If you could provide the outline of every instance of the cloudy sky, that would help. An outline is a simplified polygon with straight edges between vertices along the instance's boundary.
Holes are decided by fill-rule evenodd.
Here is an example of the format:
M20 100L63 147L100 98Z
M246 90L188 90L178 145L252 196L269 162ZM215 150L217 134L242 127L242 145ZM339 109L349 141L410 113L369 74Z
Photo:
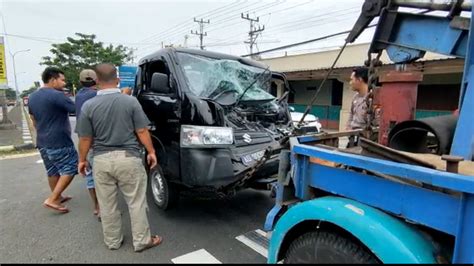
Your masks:
M35 81L39 81L44 66L39 65L41 57L50 55L51 44L64 42L66 38L72 36L77 32L96 35L99 41L115 45L122 44L135 50L135 62L145 55L161 48L162 45L185 45L190 48L199 48L199 36L191 34L191 30L199 30L199 24L194 22L194 18L208 20L210 24L205 24L204 31L208 33L203 39L207 50L217 51L237 55L249 54L249 46L243 42L248 39L249 21L241 18L241 13L248 14L250 18L260 18L255 27L266 27L258 38L254 51L262 51L276 47L308 40L343 31L350 30L358 17L363 0L205 0L188 1L142 0L117 1L107 0L56 1L40 0L0 0L1 23L0 36L6 37L6 57L9 86L15 88L11 53L23 50L30 49L30 51L17 53L15 59L19 91L29 88ZM342 45L346 36L339 36L322 41L262 55L264 57L276 57L286 54L305 53L334 48ZM369 42L373 31L367 30L356 42Z

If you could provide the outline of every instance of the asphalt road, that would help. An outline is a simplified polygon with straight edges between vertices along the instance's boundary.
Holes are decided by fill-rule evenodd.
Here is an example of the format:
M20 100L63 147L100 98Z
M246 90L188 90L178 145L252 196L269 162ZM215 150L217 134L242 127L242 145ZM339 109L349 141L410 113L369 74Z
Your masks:
M266 191L244 190L231 199L221 200L207 200L191 198L182 198L175 209L165 212L156 209L150 197L148 200L150 208L149 217L152 233L164 236L164 242L158 247L139 253L133 252L129 215L126 205L122 199L119 204L123 214L123 229L125 240L124 244L119 250L113 251L108 250L103 243L101 225L92 213L92 205L82 176L76 176L65 194L74 197L67 205L71 211L67 214L57 214L45 208L41 205L49 193L45 171L39 155L21 158L0 160L0 263L40 263L44 262L59 263L164 263L183 262L191 256L191 260L201 260L228 263L266 263L266 258L235 238L248 232L263 228L266 214L273 206L273 200ZM73 126L76 119L72 118Z
M0 121L3 119L3 115L2 108L0 105ZM14 106L7 106L7 112L8 112L12 111L10 110L13 109Z

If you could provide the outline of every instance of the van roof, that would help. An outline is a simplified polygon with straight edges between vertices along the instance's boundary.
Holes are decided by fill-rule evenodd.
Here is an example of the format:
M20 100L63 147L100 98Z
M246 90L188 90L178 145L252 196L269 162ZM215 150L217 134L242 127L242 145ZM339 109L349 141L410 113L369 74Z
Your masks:
M181 48L165 48L159 50L140 59L139 64L140 65L144 64L148 62L157 60L161 59L161 55L177 52L181 52L196 55L213 58L218 59L222 59L233 60L238 61L244 64L256 67L263 68L267 68L267 65L257 61L247 58L226 54L197 49Z

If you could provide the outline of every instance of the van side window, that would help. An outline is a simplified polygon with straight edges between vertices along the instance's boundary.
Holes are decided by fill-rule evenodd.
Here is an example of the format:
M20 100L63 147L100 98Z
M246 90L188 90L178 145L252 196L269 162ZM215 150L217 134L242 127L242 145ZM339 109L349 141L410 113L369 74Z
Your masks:
M146 73L146 85L145 83L146 88L150 88L151 84L151 79L154 73L160 73L167 74L169 77L169 70L164 61L160 60L149 63L147 66Z
M144 71L143 70L143 66L139 66L137 70L137 73L135 79L135 85L133 89L132 94L134 96L136 96L141 93L144 88L143 89L143 84L142 79Z

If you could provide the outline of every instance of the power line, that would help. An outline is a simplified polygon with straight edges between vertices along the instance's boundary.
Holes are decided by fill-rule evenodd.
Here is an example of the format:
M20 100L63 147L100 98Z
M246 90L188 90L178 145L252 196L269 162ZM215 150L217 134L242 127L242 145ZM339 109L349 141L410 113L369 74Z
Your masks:
M313 53L311 52L325 51L329 51L333 50L340 49L340 45L334 45L336 44L332 45L329 45L317 47L301 49L293 50L293 48L290 52L292 53L289 55L296 55L302 52L309 53L307 52ZM271 52L267 53L268 58L269 57L272 57L272 55L276 55L275 56L279 53L276 51L275 52ZM329 39L334 40L338 38L336 37L341 37L342 35L338 36L326 39L328 40ZM288 51L287 51L285 51L285 55L288 55ZM343 41L344 41L344 37L340 39Z
M348 15L354 13L352 12L341 13L341 12L351 10L357 7L351 7L351 8L339 10L332 12L326 12L320 15L320 16L303 19L300 19L295 21L284 23L277 25L280 28L276 29L271 29L270 32L265 31L266 34L274 32L278 30L283 30L288 31L290 30L294 32L302 29L315 26L311 24L319 23L318 26L323 26L329 23L320 23L334 17L334 14L344 15ZM226 39L231 38L235 40L240 35L234 34L228 37L224 37L220 36L221 39ZM297 6L301 6L305 4L312 3L309 1L305 3L300 3L296 5L288 8L296 8ZM208 30L207 33L220 29L226 27L220 27L218 28L213 28L212 30ZM232 43L224 43L223 45L228 46L232 45ZM286 9L280 9L274 12L280 12ZM342 20L351 19L350 17L347 17ZM307 24L302 27L298 26L302 24ZM255 8L260 9L266 5ZM239 33L240 34L248 34L247 32ZM329 17L327 16L333 13L333 16ZM213 46L221 45L222 44L214 44ZM215 20L213 20L213 24L216 25ZM231 13L231 11L225 13ZM274 4L279 4L277 3L271 3ZM229 18L225 20L230 20ZM222 21L221 19L217 21ZM307 20L303 22L302 20ZM308 24L308 19L310 24ZM145 52L142 50L143 54Z
M280 50L289 48L306 44L322 40L341 35L346 34L351 32L351 30L347 30L347 31L340 32L333 34L328 35L314 39L308 40L301 42L296 43L283 46L274 48L256 53L252 54L242 55L242 57L253 56ZM367 27L368 28L374 27L378 24L374 24Z
M286 48L290 48L294 46L304 45L305 44L313 42L330 38L338 36L347 33L347 31L346 31L334 34L315 39L292 44L279 47L255 53L252 55L257 55L265 53L269 53L275 51L281 50ZM346 18L341 20L337 20L337 22L344 21L348 19L352 19L349 17ZM418 13L419 14L424 14L429 12L431 11L423 11ZM322 24L320 22L318 26L326 26L327 24L328 23ZM308 26L306 27L300 27L296 30L307 28ZM368 28L376 26L378 24L376 24L368 27ZM245 56L249 56L253 54L248 54L246 55L242 55ZM313 27L311 24L309 27ZM312 21L314 22L312 23L316 22L318 21Z
M221 17L227 17L224 20L228 19L229 15L230 14L237 11L241 14L241 11L249 7L254 6L260 4L260 2L253 2L252 4L246 5L242 7L237 7L235 6L226 11L218 13L220 14L214 17L212 16L208 18L212 19L214 23L221 22L223 21L221 20L216 20L218 21L214 20ZM159 36L158 37L159 33L155 39L163 38L161 39L174 37L176 36L180 36L185 33L187 32L187 30L183 31L180 31L175 28L170 28L175 32L172 32ZM276 2L257 7L253 9L249 9L248 11L252 11L257 10L261 8L267 7L270 5L275 5L275 3L279 4L281 2ZM142 48L142 51L138 54L145 54L148 50L152 48L153 47L150 47L146 48Z
M322 14L301 19L294 21L287 22L278 24L274 27L269 27L269 30L265 31L266 35L276 32L281 31L285 32L288 31L295 32L308 27L314 27L315 22L319 24L316 26L323 26L328 24L326 23L321 23L328 19L327 15L331 15L330 18L334 17L336 15L346 15L351 13L340 13L350 9L343 9L332 12L326 13L328 12L322 12ZM238 33L235 33L231 36L222 36L222 38L233 38L237 36L241 36L249 34L248 32L242 32ZM302 24L307 24L303 27L299 27L295 29L294 27ZM351 19L349 17L344 19ZM301 23L302 19L305 21Z
M313 30L317 28L324 27L339 28L347 26L347 23L343 23L353 19L349 17L347 17L339 20L335 20L326 22L325 23L321 23L321 21L314 21L304 25L300 25L295 28L297 29L291 28L281 29L278 31L269 31L273 34L274 34L278 32L286 32L293 33L301 31L310 28Z
M241 44L247 40L240 40L238 41L222 42L210 43L206 44L206 47L216 47L231 46ZM274 43L281 42L278 40L262 40L258 42L261 43ZM200 47L198 46L191 46L194 47Z
M64 39L58 39L46 37L35 36L31 36L14 34L1 34L3 35L12 37L17 38L27 39L30 40L43 42L50 43L64 42L68 40ZM102 41L98 40L97 42L99 42L105 44L125 45L150 45L150 43L138 43L130 42L132 43L124 42L118 42Z
M140 41L140 42L144 41L148 41L154 39L154 38L170 31L174 31L178 28L182 28L186 25L187 26L191 25L191 22L187 21L189 20L186 20L165 30L161 32L148 37ZM235 5L237 6L241 4L241 2L240 1L236 1L232 3L231 4L220 7L201 14L195 16L201 17L212 14L222 9L226 8L230 8L230 7Z
M220 11L219 15L210 17L213 21L215 26L216 23L229 20L229 14L233 13L237 11L243 10L249 7L261 4L260 2L254 2L250 4L242 7L238 7L236 10L235 7L227 11L221 12ZM158 37L172 39L176 37L180 36L186 32L187 32L187 30L183 32L184 31L181 31L175 30L174 33L169 33ZM283 2L279 1L272 2L272 3L259 6L256 7L248 10L249 11L256 11L261 9L268 8L272 6L280 4L287 0L284 0ZM148 47L146 48L142 48L140 54L144 54L153 47ZM214 20L221 17L225 17L224 19L218 20ZM231 20L234 19L231 15Z
M316 23L320 24L317 26L324 26L328 23L323 24L320 22L327 20L329 15L333 15L333 18L335 14L342 15L346 15L354 13L350 12L342 13L342 12L354 9L355 7L351 8L339 10L332 12L327 13L327 12L321 14L317 16L313 16L310 18L299 19L299 20L278 24L279 29L281 30L285 29L295 31L306 28L310 27L314 27L314 24ZM219 43L213 44L210 46L229 46L236 45L239 43L229 43ZM230 37L224 37L224 39L232 37L234 39L238 36L245 34L246 36L249 32L243 32L238 34L234 34ZM307 24L303 27L299 27L296 29L292 30L295 23L298 25L303 24ZM311 21L308 23L300 23L301 20ZM270 32L276 32L278 29L271 29ZM343 20L351 19L351 17L345 17ZM216 27L213 31L217 30ZM220 28L225 28L224 26ZM310 3L308 2L303 4ZM278 10L281 11L283 10ZM337 20L340 21L342 20Z
M40 42L51 43L55 43L54 41L44 38L39 37L27 36L18 35L5 33L1 35L12 37L18 38L31 40ZM62 39L61 41L63 41Z
M160 33L154 35L146 39L148 41L156 41L156 40L169 38L176 36L181 36L188 31L189 26L191 26L191 22L186 22L177 25L166 30ZM246 1L242 3L238 1L237 2L236 2L238 5L230 7L232 6L231 5L223 6L230 9L232 13L233 11L242 9L242 7L237 7L242 4L245 4ZM249 5L244 6L244 8L259 4L254 2ZM219 17L226 13L225 10L223 14L222 12L216 17ZM209 13L208 16L216 12L210 12L212 13L206 12ZM199 17L203 15L198 15L195 17ZM215 18L211 17L209 18L213 19ZM148 50L151 48L145 48ZM202 14L205 15L206 13Z
M270 12L266 14L262 15L262 17L277 13L281 12L285 12L291 9L293 9L297 7L299 7L313 2L315 1L311 0L310 1L302 3L297 5L282 9L275 11Z
M271 28L270 32L288 28L293 28L300 25L317 22L321 22L328 19L332 19L336 16L334 15L340 16L344 16L357 13L355 12L356 8L347 8L349 9L345 9L337 10L332 12L324 13L320 15L307 17L302 19L297 20L283 23L276 25L275 26ZM350 11L351 12L346 12L346 11Z
M268 10L269 8L283 4L286 1L280 1L282 2L277 1L257 7L255 9L247 10L243 13L247 13L251 12L254 13L261 10ZM217 21L215 20L214 19L215 23L214 25L218 25L218 23L223 23L233 21L240 19L240 17L238 16L226 16L225 18ZM212 29L212 31L215 31L217 29L219 29L219 27L217 28ZM234 24L229 24L232 25L236 25ZM207 31L210 32L211 32L211 30ZM210 30L212 27L211 25Z

